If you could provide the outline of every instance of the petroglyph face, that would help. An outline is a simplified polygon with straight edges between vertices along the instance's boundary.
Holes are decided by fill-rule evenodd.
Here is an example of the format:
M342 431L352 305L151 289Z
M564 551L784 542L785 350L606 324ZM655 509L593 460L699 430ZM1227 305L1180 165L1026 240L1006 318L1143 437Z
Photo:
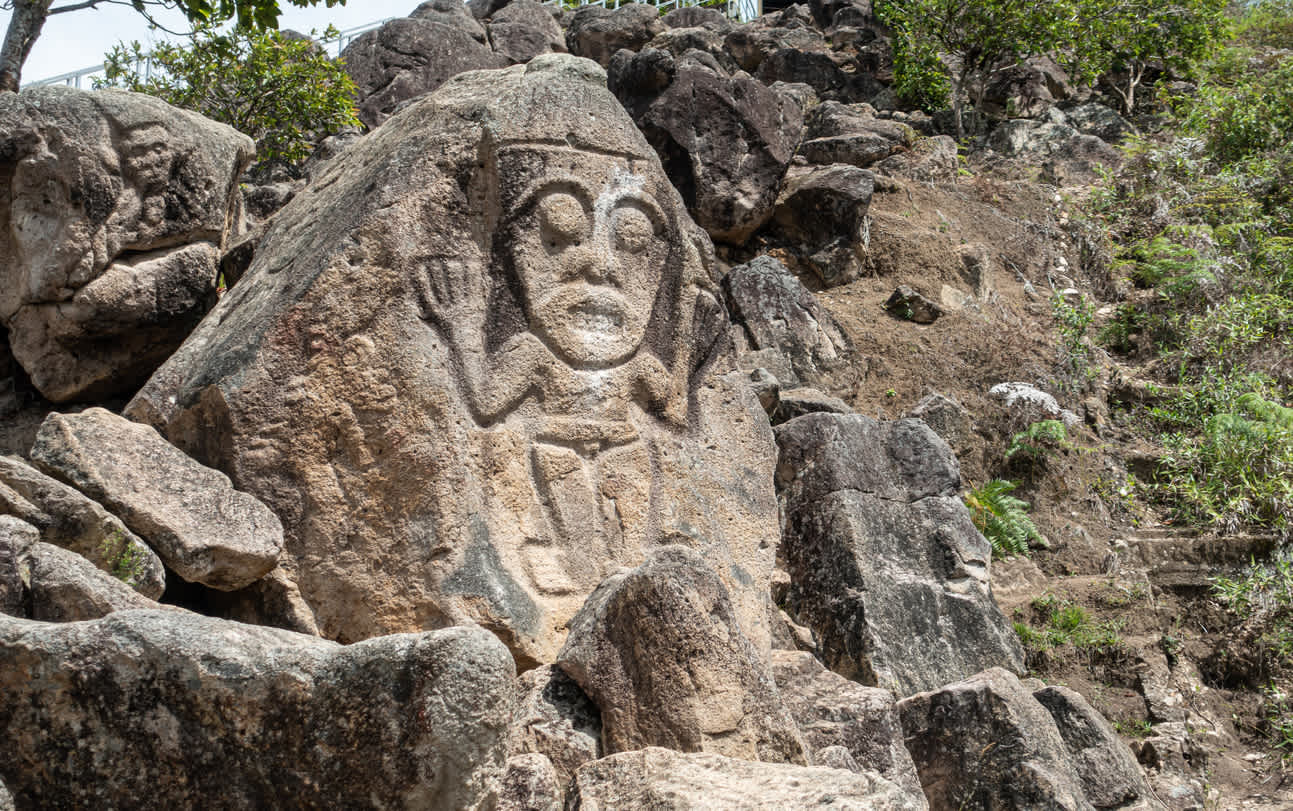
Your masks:
M611 157L588 156L584 159L599 170L540 182L511 209L514 232L513 258L531 328L559 358L575 368L601 369L619 365L634 354L643 341L669 249L665 218L657 202L644 188L643 178L624 169L623 162Z

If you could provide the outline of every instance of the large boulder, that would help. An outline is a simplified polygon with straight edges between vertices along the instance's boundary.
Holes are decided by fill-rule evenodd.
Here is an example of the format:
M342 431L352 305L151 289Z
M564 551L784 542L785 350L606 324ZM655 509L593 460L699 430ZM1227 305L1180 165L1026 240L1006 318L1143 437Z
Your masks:
M630 3L613 10L599 5L585 5L579 8L569 20L566 36L566 44L570 53L592 59L604 68L609 66L612 57L621 49L638 51L666 28L655 5Z
M459 0L425 0L408 15L408 19L441 24L460 29L477 41L483 44L488 42L486 30L464 3Z
M431 92L456 75L466 71L500 67L509 63L505 57L496 53L462 25L426 19L399 18L391 21L354 39L341 54L346 70L358 88L358 117L369 128L376 128L388 119L402 102Z
M780 383L790 385L800 381L817 382L824 372L836 367L852 346L842 328L807 288L776 259L761 255L748 263L732 268L722 281L725 299L734 322L742 328L745 341L753 352L772 351L781 354L794 375L793 379L781 379Z
M970 678L906 698L898 704L904 733L931 808L1053 809L1067 811L1089 811L1094 807L1086 797L1070 752L1050 715L1013 674L996 667Z
M777 481L785 507L786 523L780 554L792 579L788 599L791 614L817 634L823 661L838 674L905 695L935 687L998 665L1022 672L1024 652L989 588L990 546L974 526L959 496L960 470L948 446L918 419L880 422L864 416L817 413L792 420L776 428L780 448Z
M657 811L700 811L718 808L737 808L752 811L773 811L777 809L866 809L870 811L915 811L927 807L919 798L871 771L857 772L838 769L752 762L706 753L685 753L655 747L613 755L583 766L573 781L567 807L588 811L610 811L614 809L647 808Z
M687 752L710 752L747 760L806 763L803 743L760 653L742 633L725 586L697 553L679 545L653 550L646 563L629 572L608 577L571 622L570 634L557 659L558 666L579 684L601 710L604 741L608 752L622 752L655 745Z
M119 579L146 597L156 600L164 592L165 574L162 562L155 552L117 518L96 502L75 489L40 472L17 457L0 456L0 512L14 515L40 528L42 541L65 548L80 555L105 572Z
M605 86L605 73L589 60L551 53L510 69L463 74L333 160L274 220L247 275L126 409L275 509L284 522L287 543L280 570L298 587L326 637L345 639L475 621L501 635L523 664L550 662L562 645L565 625L606 575L641 562L646 549L668 540L697 547L729 589L744 631L762 651L770 645L766 605L779 517L771 479L776 448L759 404L734 370L707 237L691 222L651 148ZM255 608L246 619L277 622L275 614Z
M871 172L846 164L833 164L793 174L787 178L776 201L770 233L773 238L787 247L796 263L805 271L812 272L825 287L833 287L856 280L864 271L868 241L868 213L876 181Z
M865 168L914 145L917 135L911 127L895 121L877 118L874 110L865 104L847 105L828 100L816 107L808 118L804 140L798 151L809 163L824 165L839 163Z
M162 438L154 428L121 418L99 407L76 414L51 414L42 425L31 450L31 459L37 466L113 510L135 532L143 538L181 578L224 591L248 586L275 567L282 548L282 527L277 517L255 497L233 490L227 475L200 465Z
M909 792L923 803L924 796L912 759L905 746L903 731L893 695L888 690L860 685L826 669L812 653L804 651L773 651L772 670L782 696L800 729L814 764L822 766L829 755L827 750L843 748L860 769L872 770Z
M481 629L453 628L417 635L388 636L345 647L313 637L170 611L121 611L100 620L58 625L0 617L0 729L7 744L0 748L0 775L21 807L201 807L217 802L228 807L405 807L455 809L480 807L502 765L508 721L515 694L513 663L504 646Z
M253 155L251 140L234 129L144 95L115 90L87 92L60 86L42 86L0 96L0 258L0 324L8 328L12 353L44 397L57 402L133 393L179 344L215 302L218 259L232 222L238 177Z
M1067 749L1087 800L1098 809L1159 808L1158 804L1133 753L1119 737L1113 726L1078 693L1066 687L1051 685L1034 692L1033 696L1050 714Z
M549 9L535 0L513 0L493 15L488 24L489 36L495 51L507 59L510 64L524 63L541 54L566 51L564 34Z
M744 73L729 76L711 57L694 50L676 61L654 48L637 53L619 52L611 66L610 87L631 114L660 157L672 182L680 191L693 217L715 240L740 245L771 217L779 186L799 141L803 118L797 104Z

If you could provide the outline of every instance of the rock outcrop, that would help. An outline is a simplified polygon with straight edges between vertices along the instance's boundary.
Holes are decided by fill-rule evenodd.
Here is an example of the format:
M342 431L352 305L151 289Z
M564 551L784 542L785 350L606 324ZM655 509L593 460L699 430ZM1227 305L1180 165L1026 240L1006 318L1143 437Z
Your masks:
M286 537L280 572L300 589L324 636L349 641L383 633L475 621L500 635L524 665L551 661L563 643L565 625L604 578L663 542L692 545L725 582L743 631L760 651L769 648L768 589L779 519L772 482L775 449L765 415L736 372L707 236L691 222L651 148L605 86L605 73L590 60L548 53L522 66L460 75L334 159L274 219L247 274L125 410L268 504L283 519ZM264 623L282 620L259 607L239 616Z
M492 15L488 23L489 36L494 50L512 64L524 63L541 54L566 52L566 48L563 31L547 7L533 0L514 0Z
M867 214L874 189L874 176L868 171L846 164L835 164L795 173L788 177L778 196L770 229L773 238L786 245L797 264L804 270L814 274L824 287L833 287L856 280L862 273L865 265L868 236Z
M682 752L710 752L747 760L806 763L803 743L759 652L742 633L725 586L695 551L676 545L654 550L644 564L629 572L606 579L571 622L570 634L557 659L558 666L580 685L600 709L607 752L615 753L661 745Z
M153 548L173 571L186 580L226 591L241 588L259 579L276 565L283 543L282 527L277 517L256 498L233 489L226 475L198 464L158 435L153 428L121 418L99 407L77 414L51 414L42 425L31 451L32 462L109 508Z
M910 419L883 423L864 416L817 413L791 420L776 429L780 449L777 478L787 520L780 553L792 578L787 600L789 613L818 634L822 659L837 674L904 695L934 688L996 665L1022 672L1024 654L1011 627L993 599L989 584L990 546L975 528L959 496L960 470L948 446L922 422Z
M158 604L141 595L119 580L97 568L87 560L74 552L45 543L36 543L27 550L25 558L18 563L27 577L25 611L14 614L45 622L71 622L100 618L116 611L159 608Z
M12 353L42 395L57 402L133 393L180 344L215 301L218 257L231 228L238 177L253 155L251 140L234 129L144 95L115 90L88 92L60 86L42 86L0 96L0 233L0 324L8 329Z
M0 727L7 745L0 747L0 775L20 807L200 807L214 802L236 807L413 807L450 810L481 807L503 766L507 727L515 691L512 659L495 638L480 629L452 628L423 634L389 636L345 647L312 637L176 612L126 610L96 621L56 625L0 616Z
M630 3L614 9L596 5L585 5L576 10L569 20L566 35L566 44L570 53L594 60L604 68L608 67L613 56L621 49L637 51L666 29L658 12L652 5Z

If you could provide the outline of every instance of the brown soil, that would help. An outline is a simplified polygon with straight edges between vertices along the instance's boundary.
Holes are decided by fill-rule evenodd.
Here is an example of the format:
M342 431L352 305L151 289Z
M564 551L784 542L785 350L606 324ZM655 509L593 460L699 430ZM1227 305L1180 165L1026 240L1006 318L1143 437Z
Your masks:
M1027 560L1000 561L994 566L994 590L1007 617L1033 626L1046 624L1035 602L1045 595L1084 608L1092 622L1116 628L1117 644L1092 648L1065 645L1030 655L1031 676L1073 687L1109 718L1136 752L1146 748L1145 739L1165 729L1150 711L1143 674L1151 661L1170 667L1170 685L1181 697L1188 757L1161 763L1142 751L1160 798L1171 808L1293 808L1293 775L1259 733L1260 684L1245 674L1245 657L1233 650L1236 619L1211 598L1205 579L1194 585L1156 582L1128 550L1145 531L1163 530L1152 510L1117 493L1140 452L1109 418L1109 381L1113 372L1095 351L1091 379L1072 380L1060 364L1058 328L1049 299L1053 290L1076 285L1094 298L1111 295L1112 285L1098 273L1099 258L1082 254L1082 223L1069 221L1068 201L1084 193L1025 181L974 177L946 187L895 180L879 183L871 208L869 255L873 275L817 294L853 340L854 354L820 385L864 414L887 419L902 417L926 395L937 392L957 400L967 409L972 430L954 443L967 487L998 477L1022 480L1017 494L1033 505L1032 516L1050 543ZM1024 428L986 394L994 384L1010 381L1036 384L1088 422L1069 436L1078 448L1058 453L1034 465L1002 459L1012 433ZM926 326L892 317L881 306L899 284L907 284L935 302L964 302ZM967 273L961 254L976 243L991 256L990 273L981 281Z

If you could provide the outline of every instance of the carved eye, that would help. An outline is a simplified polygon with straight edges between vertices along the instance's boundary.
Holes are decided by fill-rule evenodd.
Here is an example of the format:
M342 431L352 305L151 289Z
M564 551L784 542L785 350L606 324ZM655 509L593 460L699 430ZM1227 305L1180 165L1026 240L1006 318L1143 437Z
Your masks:
M615 249L635 253L644 251L654 238L655 228L653 221L647 214L637 207L622 207L616 211L613 229Z
M571 244L577 244L585 238L589 230L588 216L581 202L570 194L558 193L545 197L539 204L538 216L542 237L549 248L556 249Z

